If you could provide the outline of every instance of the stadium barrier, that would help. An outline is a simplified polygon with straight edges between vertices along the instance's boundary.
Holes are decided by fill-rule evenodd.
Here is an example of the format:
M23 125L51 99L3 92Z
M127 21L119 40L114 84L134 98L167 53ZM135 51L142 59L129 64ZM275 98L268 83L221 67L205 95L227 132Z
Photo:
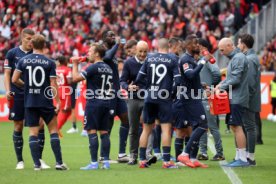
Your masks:
M269 85L270 87L270 82L273 78L274 77L274 73L272 72L268 72L270 73L262 73L261 78L261 95L262 105L261 118L267 118L268 114L271 113L271 101L270 92ZM1 97L0 95L0 122L5 122L9 121L8 118L9 111L6 98L2 95ZM81 99L77 99L76 103L76 107L77 119L82 122L84 114L84 110L82 104Z

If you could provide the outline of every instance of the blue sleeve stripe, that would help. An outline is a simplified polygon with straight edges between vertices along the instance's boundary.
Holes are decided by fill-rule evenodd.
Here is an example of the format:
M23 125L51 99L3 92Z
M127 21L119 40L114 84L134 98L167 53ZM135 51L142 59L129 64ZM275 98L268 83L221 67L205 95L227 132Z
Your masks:
M21 70L17 69L16 68L17 71L22 72Z
M175 77L181 77L181 75L179 74L177 75L173 76Z

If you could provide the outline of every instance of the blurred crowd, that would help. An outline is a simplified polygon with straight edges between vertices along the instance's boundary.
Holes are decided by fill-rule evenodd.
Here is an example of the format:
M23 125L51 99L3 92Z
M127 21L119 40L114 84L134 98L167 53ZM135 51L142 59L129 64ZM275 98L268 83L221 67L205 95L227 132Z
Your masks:
M85 55L91 42L95 41L99 41L104 30L110 29L123 38L127 39L145 40L149 45L151 51L155 50L157 39L161 37L178 37L183 38L190 33L195 33L199 36L207 40L211 43L213 52L217 47L217 40L225 36L229 36L233 34L253 16L260 10L262 5L269 0L229 0L227 1L209 0L107 0L0 0L0 60L4 59L7 50L19 44L19 34L22 29L26 27L31 27L37 32L41 33L46 36L48 42L46 52L50 58L55 58L59 55L69 56L76 55ZM118 56L123 59L126 57L122 50L118 52Z
M276 37L274 37L271 41L267 43L264 49L260 54L260 56L262 67L262 71L276 71Z

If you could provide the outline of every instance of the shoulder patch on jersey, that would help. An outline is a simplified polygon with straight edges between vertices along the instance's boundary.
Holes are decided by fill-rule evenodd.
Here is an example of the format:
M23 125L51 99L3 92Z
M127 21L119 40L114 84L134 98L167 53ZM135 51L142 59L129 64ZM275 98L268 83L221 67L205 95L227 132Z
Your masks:
M189 65L190 64L186 63L184 64L183 65L183 69L185 70L189 69Z

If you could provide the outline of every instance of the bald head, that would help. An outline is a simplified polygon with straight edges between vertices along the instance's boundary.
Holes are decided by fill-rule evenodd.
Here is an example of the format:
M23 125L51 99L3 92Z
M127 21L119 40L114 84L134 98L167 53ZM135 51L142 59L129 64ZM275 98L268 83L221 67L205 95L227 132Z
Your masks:
M146 59L149 47L148 46L147 42L143 41L139 41L136 46L136 56L140 61L144 61Z
M164 51L168 51L169 47L169 43L168 39L164 38L162 38L158 40L158 50L159 52L162 51L160 52Z
M233 39L227 38L222 38L219 42L218 47L222 55L228 56L234 49L234 44L232 40Z
M139 48L147 48L148 50L148 46L147 42L143 41L139 41L136 46L137 50Z

